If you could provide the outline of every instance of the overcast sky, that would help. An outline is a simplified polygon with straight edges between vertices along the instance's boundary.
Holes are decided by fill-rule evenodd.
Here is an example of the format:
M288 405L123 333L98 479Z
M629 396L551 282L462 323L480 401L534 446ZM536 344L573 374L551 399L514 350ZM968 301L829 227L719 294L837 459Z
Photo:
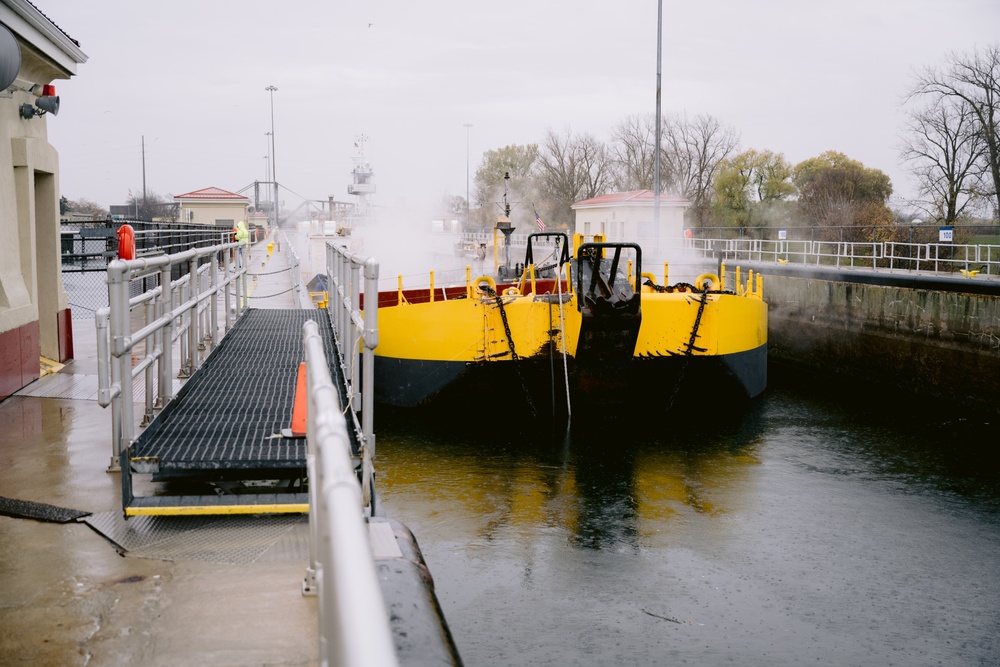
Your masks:
M60 155L62 193L70 199L87 198L108 207L143 189L142 136L145 140L146 189L172 196L210 186L236 191L265 178L272 103L265 86L274 85L275 171L288 207L305 198L346 200L356 137L364 133L377 184L377 203L430 212L446 194L466 196L467 154L473 175L484 151L510 144L540 143L547 128L587 132L605 140L622 118L655 111L656 0L574 1L373 0L308 2L198 1L33 0L37 7L79 43L89 58L71 81L55 81L62 102L58 117L48 117L49 136ZM914 196L915 186L897 157L904 116L899 106L919 67L942 64L948 52L968 52L1000 39L1000 0L705 0L698 2L663 1L663 112L710 113L737 130L743 147L779 151L793 164L833 149L891 176L897 196Z

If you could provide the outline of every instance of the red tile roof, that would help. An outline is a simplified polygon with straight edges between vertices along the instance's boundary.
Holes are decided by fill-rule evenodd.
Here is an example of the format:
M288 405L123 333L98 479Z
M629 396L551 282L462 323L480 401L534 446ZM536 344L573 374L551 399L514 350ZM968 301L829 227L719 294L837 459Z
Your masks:
M230 192L216 187L209 187L175 196L174 200L222 200L249 201L248 197Z
M608 194L574 203L571 208L577 208L603 206L619 204L645 204L652 205L654 201L654 191L646 189L627 192ZM660 197L661 204L685 204L690 203L687 199L670 195L666 195L661 192Z

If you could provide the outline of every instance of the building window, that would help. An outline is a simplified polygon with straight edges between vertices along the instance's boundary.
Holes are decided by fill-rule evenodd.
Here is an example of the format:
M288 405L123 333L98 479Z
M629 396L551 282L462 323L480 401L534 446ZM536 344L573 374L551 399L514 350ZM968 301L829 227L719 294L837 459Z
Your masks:
M235 221L232 219L216 219L214 224L218 225L235 226Z
M591 233L591 222L587 221L585 222L584 223L584 230L583 232L585 236L589 236Z

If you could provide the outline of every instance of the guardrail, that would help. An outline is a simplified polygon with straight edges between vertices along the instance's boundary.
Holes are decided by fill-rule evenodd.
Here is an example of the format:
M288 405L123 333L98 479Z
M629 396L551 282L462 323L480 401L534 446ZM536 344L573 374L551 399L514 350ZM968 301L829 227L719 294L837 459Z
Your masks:
M293 244L283 230L281 235L291 259L289 267L292 273L293 286L296 292L299 308L304 309L312 309L316 306L312 301L307 289L303 282L301 272L301 262Z
M218 339L218 299L220 291L224 294L224 335L247 306L247 261L231 268L230 251L240 248L238 243L228 243L157 257L111 261L107 268L108 307L99 309L94 317L97 330L99 405L112 408L112 453L109 471L120 471L120 454L135 437L132 379L146 372L144 424L152 419L154 407L163 407L171 399L176 355L180 365L178 377L189 377L201 363L199 351L207 345L214 349ZM158 285L130 299L130 282L145 278L157 278ZM171 279L173 267L186 264L188 273L175 281ZM133 366L133 355L139 343L143 343L143 357ZM133 318L133 308L145 306L144 318ZM144 325L133 331L134 319L141 319ZM207 265L197 266L201 258L211 258ZM220 253L223 259L221 275L218 260ZM230 292L230 284L235 284L235 295Z
M388 615L375 568L366 522L364 493L351 457L351 445L337 387L333 384L317 325L313 320L303 324L308 401L307 418L307 462L310 504L310 564L302 592L317 592L319 597L320 635L320 665L391 667L398 664ZM371 470L362 472L368 480Z
M707 256L722 256L727 259L804 264L822 266L958 272L973 278L977 274L1000 275L1000 245L971 245L943 243L865 242L847 242L829 241L700 238L686 240L686 246L696 250Z
M350 252L345 247L326 242L326 265L329 300L327 311L333 325L337 346L339 350L353 415L361 414L360 428L365 445L373 458L375 454L374 417L374 350L378 344L378 291L379 265L373 258ZM357 352L359 341L362 347L360 377ZM362 301L362 270L364 288Z

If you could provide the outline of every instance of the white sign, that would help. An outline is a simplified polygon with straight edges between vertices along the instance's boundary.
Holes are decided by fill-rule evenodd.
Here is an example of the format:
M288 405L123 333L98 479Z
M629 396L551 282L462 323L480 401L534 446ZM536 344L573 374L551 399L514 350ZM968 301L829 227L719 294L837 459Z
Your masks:
M953 242L954 238L954 231L952 227L939 227L939 242L944 243L948 243Z
M779 229L778 232L778 240L786 240L787 238L787 230L783 229Z

